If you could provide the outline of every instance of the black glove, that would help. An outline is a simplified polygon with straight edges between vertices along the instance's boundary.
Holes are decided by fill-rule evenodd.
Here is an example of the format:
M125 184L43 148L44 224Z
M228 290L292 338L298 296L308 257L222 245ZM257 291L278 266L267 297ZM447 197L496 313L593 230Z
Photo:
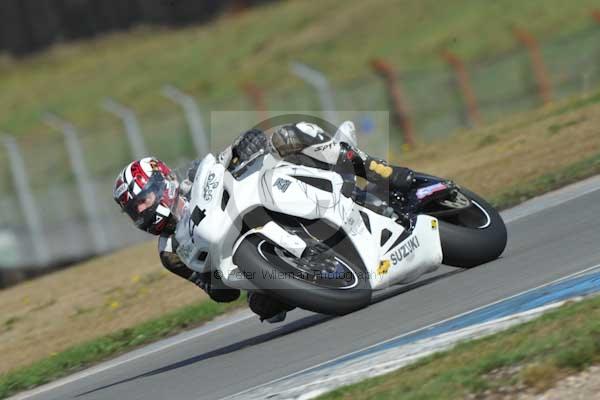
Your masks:
M236 164L250 159L253 155L261 150L267 150L268 140L265 134L260 130L256 129L252 129L239 136L232 145L232 162Z

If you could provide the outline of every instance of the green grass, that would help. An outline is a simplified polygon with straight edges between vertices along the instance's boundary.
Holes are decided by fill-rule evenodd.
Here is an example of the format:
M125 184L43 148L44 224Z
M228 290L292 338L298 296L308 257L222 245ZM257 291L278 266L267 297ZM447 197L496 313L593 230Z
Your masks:
M191 305L157 319L149 321L135 327L118 331L114 333L73 347L37 362L27 367L21 368L4 375L0 376L0 398L4 398L19 391L25 390L51 381L134 348L197 326L235 308L241 307L245 302L245 298L232 303L224 304L206 301L196 305ZM15 322L6 321L5 326Z
M403 70L445 67L438 52L445 47L470 60L484 58L518 46L511 32L512 26L523 26L539 37L546 38L573 33L594 24L588 12L598 5L595 0L568 2L557 0L502 0L494 2L471 0L438 1L386 0L359 1L323 0L318 3L298 1L286 1L255 8L240 16L228 16L205 26L174 30L144 27L127 33L107 35L97 40L57 46L48 52L18 61L5 58L0 63L0 128L17 134L28 133L38 135L45 130L38 120L45 110L56 111L86 128L98 131L119 129L117 122L103 114L97 105L105 96L113 96L135 107L144 115L163 115L179 111L157 93L161 85L170 81L196 95L208 109L233 109L249 105L229 98L239 96L240 83L251 80L272 91L301 86L299 80L289 76L288 65L291 60L300 60L320 68L338 82L371 75L366 64L374 57L385 57Z
M318 398L322 400L345 399L462 399L471 394L481 394L486 391L499 392L499 388L512 387L514 391L518 385L538 391L548 388L559 378L578 371L600 361L600 297L595 297L581 302L568 304L533 321L485 338L460 344L451 350L430 356L400 370L338 389Z
M388 59L401 72L420 71L403 75L407 100L414 112L414 123L419 139L426 141L447 135L465 126L458 112L462 104L447 75L448 68L439 55L441 49L448 49L471 61L485 59L505 51L520 48L512 34L512 26L524 26L548 44L544 54L558 98L581 91L583 73L590 75L588 90L595 90L600 76L585 63L596 58L600 28L588 14L597 4L596 0L569 2L557 0L501 0L494 2L471 0L454 0L450 2L401 0L323 0L318 3L289 0L256 7L239 16L225 16L207 25L182 29L140 27L130 32L106 35L95 40L58 45L44 53L19 61L0 56L0 131L18 136L36 198L45 198L48 186L76 189L61 134L43 125L41 118L45 111L53 111L75 123L83 143L84 154L91 176L98 179L111 177L131 160L130 150L120 121L100 108L102 99L113 97L137 111L149 152L176 166L196 156L181 109L160 95L160 87L166 83L174 84L198 98L208 124L210 111L251 111L252 106L240 91L241 84L252 81L267 91L267 107L276 110L315 110L320 108L315 92L289 73L289 62L299 60L323 70L333 81L338 108L350 110L386 110L390 107L381 81L371 71L367 63L376 56ZM469 64L474 89L481 104L484 121L492 121L508 114L537 106L527 55L522 51L513 51L500 62ZM5 154L0 151L0 190L10 193L14 191ZM214 136L215 151L238 134L232 125L226 125ZM400 145L400 130L392 128L391 145ZM558 39L568 36L577 46L566 46ZM75 216L84 211L73 209ZM565 93L565 80L570 82Z
M567 167L555 172L542 175L529 182L524 183L520 183L495 196L492 196L490 200L493 205L500 209L509 208L534 197L548 192L589 177L600 174L600 154L581 160Z

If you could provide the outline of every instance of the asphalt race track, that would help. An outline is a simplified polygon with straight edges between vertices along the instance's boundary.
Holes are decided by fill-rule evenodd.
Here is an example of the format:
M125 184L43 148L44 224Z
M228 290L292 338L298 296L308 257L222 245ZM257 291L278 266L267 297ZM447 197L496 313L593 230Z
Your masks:
M147 347L76 375L17 397L35 399L147 399L222 399L385 340L418 329L596 265L600 264L600 177L596 177L527 203L504 213L509 228L509 244L502 258L486 265L466 271L445 267L408 288L398 288L368 308L343 317L336 318L299 311L292 312L284 323L273 325L261 323L245 311L199 329Z

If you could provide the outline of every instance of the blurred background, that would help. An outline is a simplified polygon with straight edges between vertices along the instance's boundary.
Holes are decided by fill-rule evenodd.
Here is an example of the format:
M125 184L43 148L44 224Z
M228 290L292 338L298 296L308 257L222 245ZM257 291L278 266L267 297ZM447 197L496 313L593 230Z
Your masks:
M477 0L432 1L388 0L255 1L246 0L3 0L0 4L0 131L3 148L0 152L0 287L96 255L148 239L123 219L112 199L112 183L119 170L132 159L150 153L177 167L222 146L239 134L240 121L221 117L217 128L211 115L216 112L243 111L250 123L280 111L318 110L323 118L338 122L344 115L336 110L351 111L363 137L389 128L389 152L381 155L401 164L403 154L417 147L430 145L456 132L496 121L507 115L542 106L568 96L579 96L597 89L600 78L600 12L596 1L567 2L556 0L482 2ZM388 112L389 120L373 117L373 112Z

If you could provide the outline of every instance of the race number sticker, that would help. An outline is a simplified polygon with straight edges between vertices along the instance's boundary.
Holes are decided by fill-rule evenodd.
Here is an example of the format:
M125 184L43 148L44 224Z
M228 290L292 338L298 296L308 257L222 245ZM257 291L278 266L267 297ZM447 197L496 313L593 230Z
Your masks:
M193 211L189 219L188 224L188 231L189 235L191 238L192 242L194 242L194 231L195 227L199 225L204 218L206 217L206 210L203 209L201 210L196 206Z

